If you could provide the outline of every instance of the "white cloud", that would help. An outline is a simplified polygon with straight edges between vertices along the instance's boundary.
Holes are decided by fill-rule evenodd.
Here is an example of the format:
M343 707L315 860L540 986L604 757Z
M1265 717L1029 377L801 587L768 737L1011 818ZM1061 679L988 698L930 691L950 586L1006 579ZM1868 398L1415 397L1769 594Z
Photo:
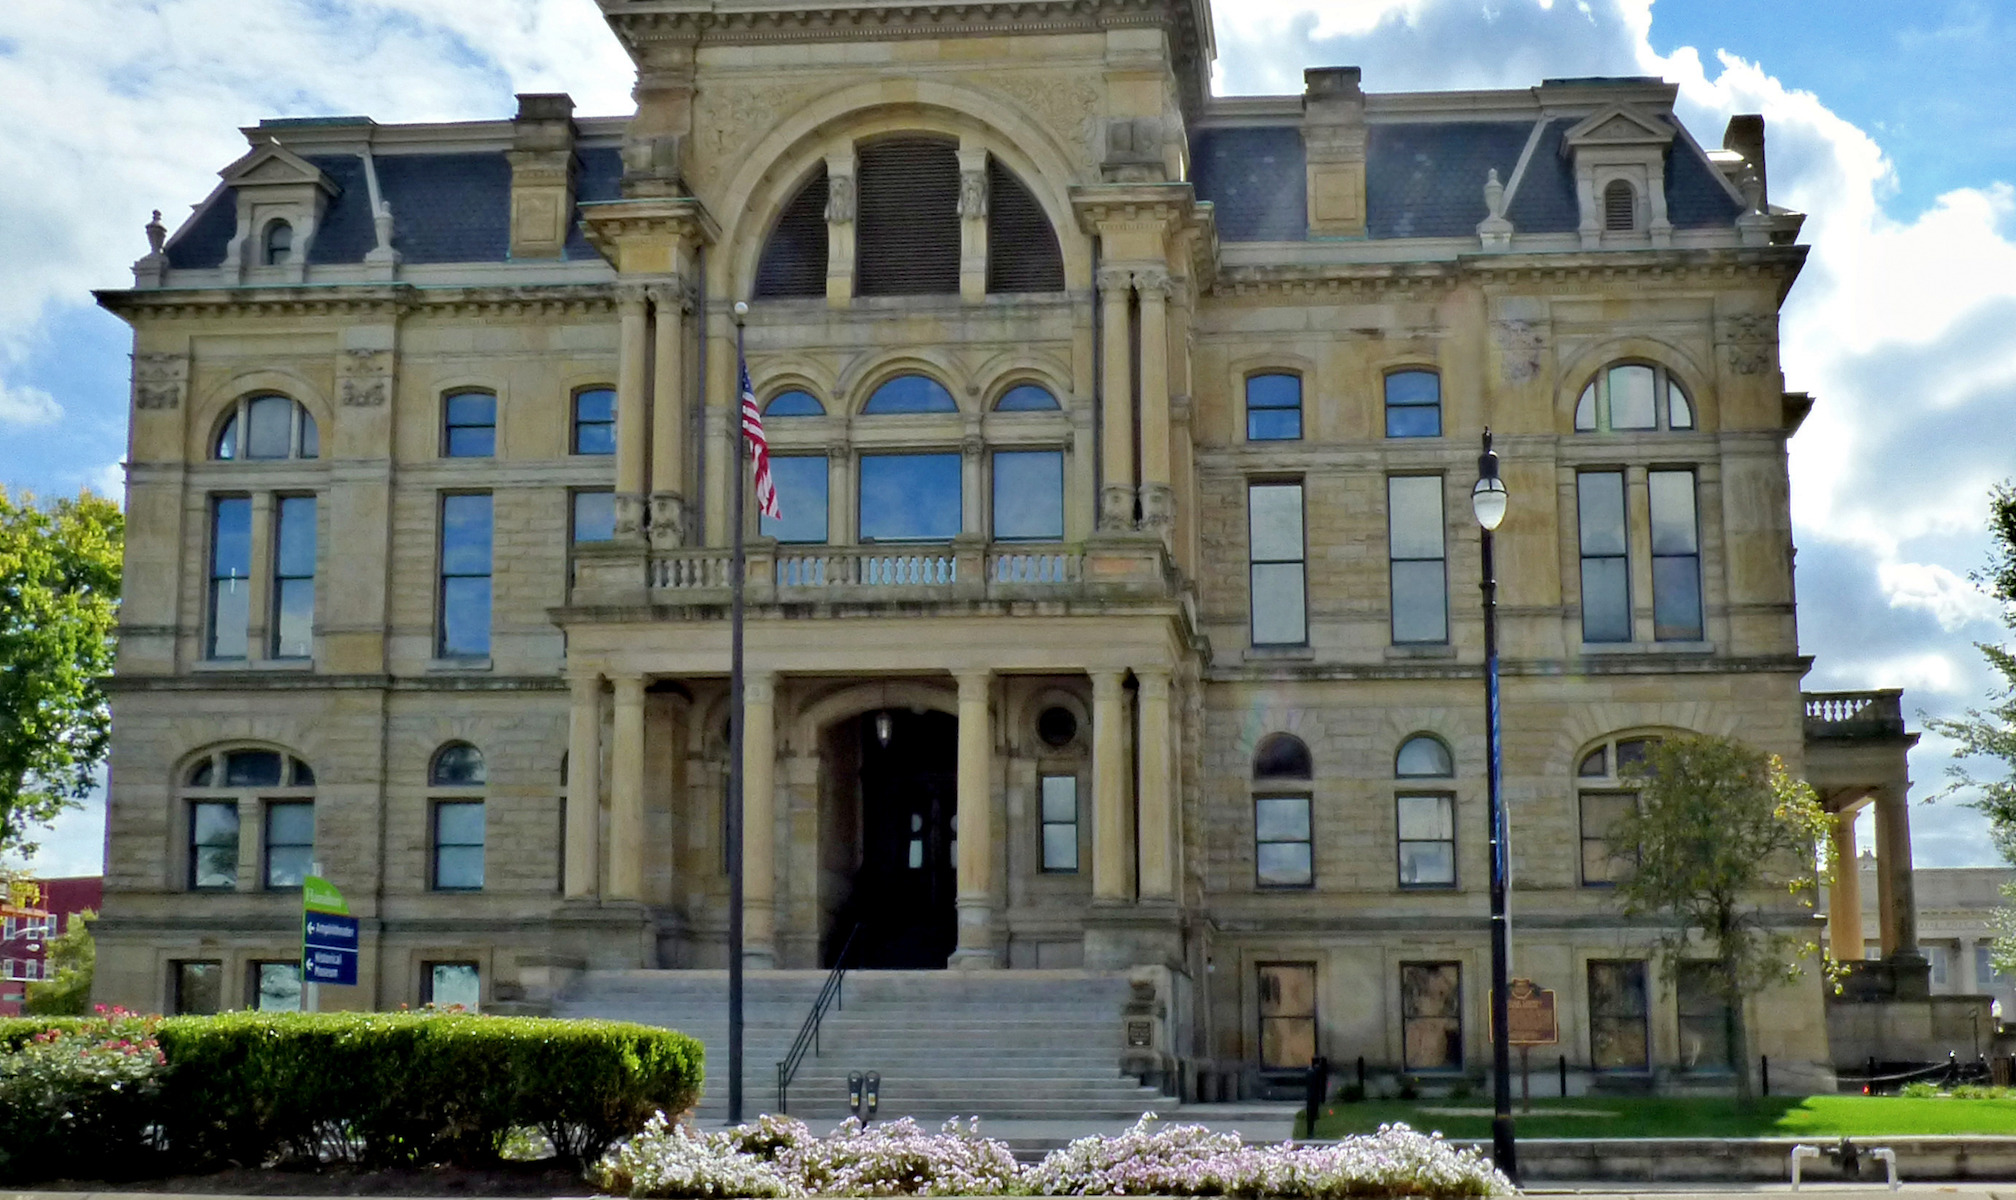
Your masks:
M111 499L123 507L125 500L125 490L126 474L123 462L116 461L102 466L89 477L86 482L90 489L100 495Z
M1975 622L1993 623L2000 617L2000 607L1993 598L1967 578L1942 565L1921 563L1884 563L1879 566L1878 578L1893 608L1916 608L1932 614L1943 628L1951 633Z
M26 385L8 385L0 379L0 425L36 426L53 424L63 416L63 409L47 391Z

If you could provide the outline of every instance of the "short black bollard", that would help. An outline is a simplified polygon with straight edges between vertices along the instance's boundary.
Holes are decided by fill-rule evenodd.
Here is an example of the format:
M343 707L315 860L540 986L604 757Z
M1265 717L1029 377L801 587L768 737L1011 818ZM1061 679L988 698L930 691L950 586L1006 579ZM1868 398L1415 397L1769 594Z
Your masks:
M1312 1059L1305 1081L1305 1119L1303 1131L1305 1138L1313 1138L1320 1110L1327 1093L1330 1070L1326 1057L1318 1056Z
M1568 1069L1565 1054L1558 1057L1559 1087L1559 1095L1565 1099L1568 1095Z
M1768 1055L1762 1055L1760 1059L1760 1094L1766 1096L1770 1095L1770 1076Z
M1360 1055L1356 1060L1356 1080L1358 1092L1361 1099L1366 1098L1366 1062L1364 1056Z

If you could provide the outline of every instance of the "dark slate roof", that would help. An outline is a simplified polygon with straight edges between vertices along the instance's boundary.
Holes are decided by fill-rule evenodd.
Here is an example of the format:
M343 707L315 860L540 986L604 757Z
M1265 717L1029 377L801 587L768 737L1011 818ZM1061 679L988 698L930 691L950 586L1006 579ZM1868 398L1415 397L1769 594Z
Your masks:
M1518 233L1552 233L1575 232L1580 225L1580 212L1572 161L1562 153L1565 133L1579 123L1580 118L1563 118L1547 122L1505 214ZM1500 176L1510 183L1510 176Z
M1306 192L1304 147L1299 127L1234 127L1201 132L1192 144L1192 178L1198 198L1214 202L1218 234L1224 241L1294 241L1306 238Z
M1489 169L1496 168L1501 182L1508 182L1532 127L1532 122L1453 122L1370 125L1367 138L1366 205L1367 235L1372 238L1447 237L1473 236L1487 212L1482 193Z
M501 152L377 155L375 161L381 191L394 212L394 244L408 264L505 262L509 243L510 166ZM354 155L328 155L309 158L339 190L329 202L310 252L310 265L360 263L377 242L362 159ZM236 223L235 188L221 188L166 248L171 267L181 270L221 266ZM618 199L622 165L617 148L598 147L579 150L578 201ZM565 246L566 259L593 259L598 255L582 236L576 223Z
M1668 220L1677 228L1695 228L1729 226L1741 215L1742 207L1722 185L1712 164L1699 154L1683 139L1675 139L1666 168Z

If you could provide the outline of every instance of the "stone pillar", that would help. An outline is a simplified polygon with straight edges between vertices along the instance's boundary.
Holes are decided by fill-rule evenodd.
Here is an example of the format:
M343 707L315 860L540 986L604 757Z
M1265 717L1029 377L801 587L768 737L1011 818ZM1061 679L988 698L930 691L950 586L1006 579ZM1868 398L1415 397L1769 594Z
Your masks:
M988 527L989 499L984 493L983 455L985 450L984 438L976 434L969 434L961 440L962 488L963 495L961 529L966 538L985 538Z
M1908 801L1908 782L1885 787L1877 792L1875 802L1880 920L1883 952L1886 959L1902 955L1919 956L1912 872Z
M956 795L958 944L950 966L983 970L1000 965L993 938L993 852L992 729L990 711L991 674L983 670L958 674L957 791Z
M611 756L609 879L606 894L609 899L641 901L643 865L644 677L633 674L612 677L613 709Z
M1165 669L1138 670L1140 717L1137 752L1139 788L1140 896L1144 901L1176 899L1175 826L1177 808L1174 785L1171 733L1171 676Z
M1090 672L1093 686L1093 893L1095 902L1123 902L1131 899L1132 844L1128 837L1127 788L1129 773L1124 750L1124 695L1120 670L1097 670Z
M1101 426L1103 475L1099 526L1102 531L1117 532L1134 528L1135 481L1134 466L1134 412L1131 368L1129 307L1133 274L1125 268L1101 268L1098 280L1102 321L1102 422Z
M744 718L743 797L744 961L750 968L767 969L775 965L774 925L775 915L775 676L768 673L748 673L744 683Z
M983 303L986 293L988 254L988 201L987 151L977 138L964 138L958 153L960 168L960 190L957 209L961 218L961 253L960 290L962 302Z
M686 543L685 504L686 427L688 418L685 387L684 328L685 297L683 280L654 287L652 294L655 311L651 428L650 531L653 544L669 549Z
M570 680L571 698L568 761L566 784L564 895L569 899L591 899L596 895L600 854L600 742L602 681L599 674L574 675Z
M1169 353L1166 304L1169 281L1167 271L1136 272L1137 291L1140 298L1140 407L1141 469L1140 500L1143 526L1168 536L1173 518L1173 500L1170 431Z
M1858 961L1865 957L1861 915L1861 895L1855 831L1859 810L1848 809L1834 814L1831 834L1835 868L1834 879L1829 888L1828 935L1831 954L1838 961Z
M641 537L643 530L648 425L647 372L649 329L647 292L639 285L620 285L618 301L620 324L617 397L615 529L618 539Z
M854 288L856 208L856 160L853 147L850 141L839 150L827 155L828 197L825 215L828 227L829 249L826 286L829 307L845 308L851 301Z

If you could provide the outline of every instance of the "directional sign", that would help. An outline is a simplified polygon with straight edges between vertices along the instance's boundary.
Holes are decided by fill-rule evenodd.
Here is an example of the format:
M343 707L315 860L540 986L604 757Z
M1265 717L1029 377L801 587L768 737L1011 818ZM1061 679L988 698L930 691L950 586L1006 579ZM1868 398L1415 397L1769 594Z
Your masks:
M304 980L313 983L328 983L352 986L356 985L359 954L359 926L356 918L311 911L304 915Z
M347 906L340 891L324 879L310 875L303 880L303 910L337 914L348 914Z

